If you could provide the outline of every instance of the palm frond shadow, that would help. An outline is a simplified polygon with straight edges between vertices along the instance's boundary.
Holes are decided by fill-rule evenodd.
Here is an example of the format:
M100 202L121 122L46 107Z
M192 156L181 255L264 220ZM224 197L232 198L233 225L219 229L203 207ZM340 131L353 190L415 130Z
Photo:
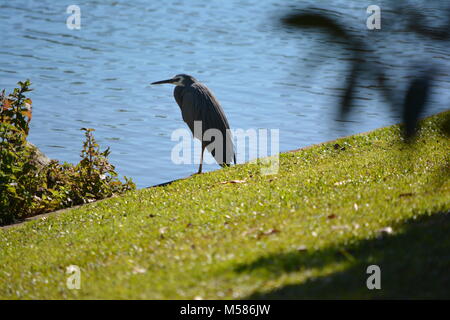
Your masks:
M309 8L287 14L280 20L286 28L293 28L302 32L307 29L320 29L331 39L340 39L342 44L347 46L352 55L348 70L344 93L340 98L338 106L340 122L344 121L354 108L353 101L359 83L369 83L380 90L385 100L390 106L391 112L401 117L403 121L403 135L407 142L412 141L418 131L418 122L421 116L429 106L429 102L437 71L440 67L436 61L423 60L418 66L411 66L410 76L412 80L408 84L406 90L400 99L392 88L397 79L388 76L380 66L382 59L378 58L374 61L369 57L373 48L365 41L350 32L344 23L330 14L326 14L321 10ZM431 27L426 24L424 15L417 9L410 8L406 10L393 3L396 15L402 17L407 23L401 30L406 33L417 34L435 41L448 41L450 37L450 17L441 23L441 27Z
M288 273L315 268L323 268L330 264L340 262L347 262L348 266L343 271L320 277L312 278L302 283L286 285L269 292L256 292L244 299L310 299L393 298L413 298L424 299L431 298L446 299L450 298L450 272L450 212L445 212L423 217L419 219L408 221L400 226L400 232L386 237L362 241L349 247L335 246L320 251L306 252L293 251L286 253L269 255L258 259L248 264L240 265L234 270L239 273L255 272L270 273L274 279ZM378 265L381 269L381 290L367 290L366 281L369 276L366 272L368 266L373 264Z

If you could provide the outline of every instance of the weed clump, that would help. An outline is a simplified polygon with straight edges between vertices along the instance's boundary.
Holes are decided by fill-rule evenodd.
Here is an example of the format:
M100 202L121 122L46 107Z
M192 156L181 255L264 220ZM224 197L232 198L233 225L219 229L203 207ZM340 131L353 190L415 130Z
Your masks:
M47 158L35 147L27 141L29 130L29 124L32 118L32 101L24 95L30 91L31 82L28 80L24 82L18 82L19 87L14 89L13 93L5 96L5 89L0 94L0 225L8 224L26 217L63 208L94 201L135 189L135 185L130 178L124 177L125 183L120 180L114 166L107 160L110 153L109 147L102 152L93 135L94 129L82 128L85 134L85 139L81 153L81 160L78 164L62 163Z

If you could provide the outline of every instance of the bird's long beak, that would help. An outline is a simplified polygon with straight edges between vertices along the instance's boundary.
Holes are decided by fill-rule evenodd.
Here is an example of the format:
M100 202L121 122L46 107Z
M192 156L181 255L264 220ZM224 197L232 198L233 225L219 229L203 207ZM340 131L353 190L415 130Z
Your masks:
M168 83L172 83L176 81L173 79L168 79L166 80L158 81L151 83L151 85L162 84Z

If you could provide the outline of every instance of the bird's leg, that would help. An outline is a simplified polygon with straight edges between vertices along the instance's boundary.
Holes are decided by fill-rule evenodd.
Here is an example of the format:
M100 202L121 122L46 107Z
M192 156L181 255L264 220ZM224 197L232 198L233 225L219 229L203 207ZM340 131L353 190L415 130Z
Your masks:
M202 172L203 157L205 146L202 146L202 148L200 160L199 170L198 170L197 174L201 174Z

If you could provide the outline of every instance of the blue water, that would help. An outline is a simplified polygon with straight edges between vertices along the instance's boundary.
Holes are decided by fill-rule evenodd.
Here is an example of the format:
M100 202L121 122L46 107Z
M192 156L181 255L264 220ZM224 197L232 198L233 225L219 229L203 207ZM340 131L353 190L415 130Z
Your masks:
M171 150L177 142L171 141L171 133L178 128L186 128L172 94L173 87L168 85L151 87L150 82L165 79L179 73L189 73L204 83L213 91L221 103L233 128L259 128L280 129L280 151L285 151L398 122L398 118L391 114L377 91L361 87L357 94L355 112L344 127L336 119L335 104L345 85L345 68L351 53L329 45L330 40L321 36L320 31L296 32L281 27L278 20L282 14L300 6L298 1L267 0L159 1L50 1L0 0L0 88L12 89L17 81L29 78L33 83L33 117L29 139L51 158L72 162L78 162L83 138L81 127L96 128L95 136L102 147L111 146L111 160L120 175L131 176L140 188L189 175L197 170L197 165L176 165L171 160ZM410 77L409 71L412 65L419 65L426 61L439 65L439 77L436 83L432 108L428 110L428 115L448 108L450 93L448 43L441 43L402 33L391 33L391 21L387 20L387 31L368 32L365 25L368 2L356 1L320 1L321 5L371 44L374 60L384 61L379 66L391 70L400 93ZM71 30L66 27L66 8L73 3L81 8L81 30ZM431 19L443 16L439 8L431 8L427 14ZM313 0L300 2L302 7L319 5ZM206 170L216 170L218 165L206 165Z

